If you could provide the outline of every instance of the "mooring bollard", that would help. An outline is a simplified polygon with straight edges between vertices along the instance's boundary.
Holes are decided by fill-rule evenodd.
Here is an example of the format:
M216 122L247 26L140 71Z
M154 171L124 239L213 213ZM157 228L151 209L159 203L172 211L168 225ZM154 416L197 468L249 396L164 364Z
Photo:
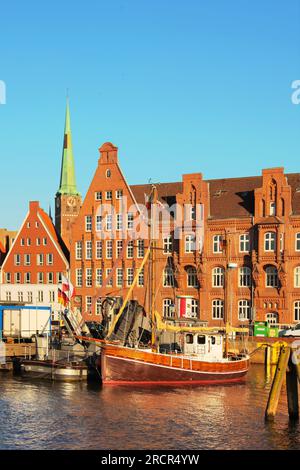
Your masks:
M280 352L276 370L271 389L269 397L265 414L265 418L268 420L273 420L275 416L277 409L281 390L287 368L290 356L290 348L286 346L282 346Z

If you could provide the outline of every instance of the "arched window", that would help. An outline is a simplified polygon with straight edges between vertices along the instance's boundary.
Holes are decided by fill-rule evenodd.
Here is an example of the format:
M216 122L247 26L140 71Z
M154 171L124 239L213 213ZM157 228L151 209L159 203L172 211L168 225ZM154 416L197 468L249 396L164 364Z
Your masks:
M172 267L167 267L164 269L163 282L164 287L174 287L174 273Z
M278 313L277 313L271 312L273 313L267 313L266 317L266 321L267 321L269 325L276 324L280 323L279 322L279 318Z
M224 315L224 301L220 299L214 299L212 302L212 318L215 319L223 319Z
M173 318L175 317L174 304L172 299L168 298L167 298L163 300L163 316L166 318Z
M186 268L187 274L187 286L190 287L198 287L198 283L196 267L189 266Z
M212 272L212 283L213 287L223 287L224 285L224 268L222 267L215 267Z
M267 266L265 270L266 272L266 287L278 287L278 272L275 266Z
M243 321L246 320L250 320L250 315L251 307L250 300L242 299L244 300L239 300L238 305L238 316L239 320Z
M298 267L295 267L294 272L294 287L299 288L300 286L300 266L296 266Z
M300 302L299 300L294 302L294 321L298 321L299 323L300 319Z
M274 232L267 232L266 234L265 232L264 243L264 247L265 251L275 251L276 245L276 233Z
M248 267L244 267L246 266L239 268L239 287L250 287L251 285L251 269Z

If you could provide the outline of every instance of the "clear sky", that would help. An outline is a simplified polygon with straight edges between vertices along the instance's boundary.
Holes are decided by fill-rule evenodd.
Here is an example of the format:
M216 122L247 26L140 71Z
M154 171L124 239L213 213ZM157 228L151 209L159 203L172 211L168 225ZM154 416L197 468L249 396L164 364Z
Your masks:
M150 178L157 182L181 180L182 173L202 172L206 179L260 174L263 167L284 166L287 172L300 172L300 107L291 103L291 83L300 78L300 0L72 0L57 1L11 0L0 4L0 79L7 84L6 105L0 105L0 150L1 166L0 195L0 227L18 229L26 212L29 200L39 200L46 211L58 188L63 139L66 90L69 89L74 150L78 187L85 194L97 164L99 145L109 140L119 147L119 156L122 169L130 184L147 183Z

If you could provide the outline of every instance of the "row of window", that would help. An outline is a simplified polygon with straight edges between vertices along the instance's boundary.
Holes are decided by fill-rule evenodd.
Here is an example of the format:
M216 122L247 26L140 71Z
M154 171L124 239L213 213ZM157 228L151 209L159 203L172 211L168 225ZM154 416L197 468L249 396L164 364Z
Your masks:
M104 220L102 215L95 215L95 230L98 232L103 230L110 231L114 228L118 231L124 230L123 219L123 213L119 213L115 215L115 225L113 228L113 214L107 214ZM85 232L92 232L92 224L93 219L92 215L85 215ZM127 222L126 226L128 230L132 230L134 227L134 213L127 213Z
M110 190L105 192L105 200L110 201L113 199L113 191ZM123 190L120 189L115 191L115 198L119 200L120 199L122 199L123 195ZM102 191L96 191L95 194L95 200L98 201L102 201ZM110 171L109 169L108 171Z
M48 242L47 237L43 237L45 238L36 238L35 241L36 246L40 246L42 245L47 246ZM31 246L32 244L32 239L30 238L21 238L20 241L20 245L23 246L28 245L26 246Z
M144 258L145 251L144 240L139 239L135 245L133 240L127 241L126 252L126 256L130 259L134 257L134 247L137 246L137 258ZM93 243L90 239L85 242L85 260L92 260L93 256ZM113 250L114 240L106 240L105 245L105 254L106 259L113 259ZM103 248L104 242L100 240L96 240L95 251L96 259L103 259ZM77 261L83 259L83 241L78 241L75 245L75 255ZM115 253L117 259L122 256L123 249L125 246L123 240L117 240L115 243Z
M6 291L6 301L9 302L14 301L30 303L41 303L47 300L45 297L44 293L42 290L38 290L36 298L33 297L33 292L30 291L25 293L21 291L17 292L17 299L12 298L12 294L10 291ZM52 290L54 291L49 291L49 296L48 298L50 303L52 302L56 302L56 291Z
M32 278L32 272L25 272L22 276L22 273L18 272L14 273L14 277L12 277L12 273L8 272L5 275L5 282L8 284L14 283L17 284L30 284L35 281ZM38 284L44 284L45 282L48 284L55 284L55 276L57 285L62 282L62 272L56 273L56 277L54 272L42 273L44 272L38 272L36 278Z
M46 260L46 264L49 265L53 265L54 260L54 256L51 252L45 255L43 254L37 254L36 257L36 261L38 266L40 266L44 265L44 261ZM24 265L27 266L31 265L31 261L32 257L31 254L25 254L23 255ZM22 258L21 254L15 254L14 257L14 265L17 266L21 266L21 262Z
M115 275L115 283L116 287L124 287L124 283L128 287L132 285L134 278L135 272L134 268L127 268L126 273L126 278L124 275L124 270L121 268L117 268ZM85 271L85 287L91 287L94 285L98 287L104 286L103 277L103 270L98 267L95 271L95 277L93 280L93 272L92 268L87 268ZM111 268L107 268L105 271L106 276L105 281L105 287L113 287L113 272ZM76 269L76 287L83 287L83 271L80 267L80 269ZM139 274L137 282L137 285L141 287L144 286L144 269L142 269Z

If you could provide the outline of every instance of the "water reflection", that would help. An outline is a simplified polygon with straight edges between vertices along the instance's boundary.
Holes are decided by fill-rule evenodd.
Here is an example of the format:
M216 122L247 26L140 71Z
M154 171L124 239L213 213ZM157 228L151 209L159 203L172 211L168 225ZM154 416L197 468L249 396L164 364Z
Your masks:
M273 370L265 372L263 366L252 366L246 383L237 385L181 388L127 387L102 387L98 384L49 382L17 379L6 374L0 375L0 449L137 449L273 449L296 449L300 447L299 422L289 423L285 396L280 401L275 423L264 423L264 412L271 383Z

